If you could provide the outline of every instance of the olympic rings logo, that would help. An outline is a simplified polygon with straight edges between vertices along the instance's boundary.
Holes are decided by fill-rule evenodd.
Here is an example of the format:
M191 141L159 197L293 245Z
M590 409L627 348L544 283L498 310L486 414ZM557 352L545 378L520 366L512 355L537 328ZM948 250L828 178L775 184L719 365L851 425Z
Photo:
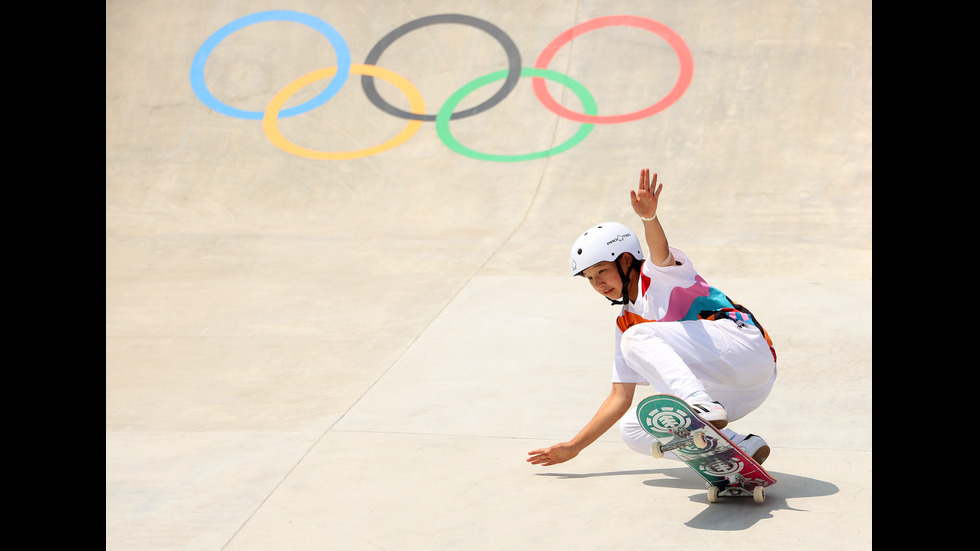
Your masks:
M663 111L679 99L689 86L693 75L693 58L685 42L672 30L659 22L636 16L607 16L586 21L563 32L544 48L532 68L523 67L519 51L509 36L493 24L475 17L456 14L442 14L419 18L392 30L372 48L362 64L353 64L346 41L333 27L318 18L296 11L272 10L245 16L229 23L210 36L199 49L192 62L190 76L192 88L199 100L214 111L232 117L261 121L266 136L277 148L300 157L324 160L344 160L370 156L394 148L410 139L425 122L434 122L438 137L452 151L471 158L497 162L515 162L547 157L566 151L584 140L597 124L616 124L642 119ZM649 31L663 38L673 48L680 65L679 77L667 95L649 106L634 112L616 115L598 115L595 99L582 84L568 76L547 68L557 52L576 37L594 30L612 26L635 27ZM316 70L294 80L273 97L264 111L246 111L223 103L209 91L204 78L205 63L219 42L242 28L265 21L285 21L303 24L325 36L335 51L337 65ZM427 114L421 93L407 78L375 64L383 52L401 36L423 27L443 23L468 25L488 33L502 45L507 56L508 68L473 80L451 95L435 114ZM450 121L479 114L499 103L512 91L521 77L531 77L534 94L541 104L561 117L583 124L571 138L547 150L515 155L489 154L473 150L460 143L450 131ZM368 99L385 112L409 122L395 137L375 146L359 150L338 152L313 150L291 142L279 131L278 120L307 112L324 104L337 94L351 74L361 75L361 85ZM568 88L580 99L583 112L575 112L559 104L549 93L544 80L549 80ZM409 111L397 109L381 98L375 87L375 78L385 80L403 93L408 101ZM503 81L498 91L482 103L466 110L454 111L462 100L475 91L498 81ZM304 87L329 78L329 83L323 91L300 105L283 110L285 103Z

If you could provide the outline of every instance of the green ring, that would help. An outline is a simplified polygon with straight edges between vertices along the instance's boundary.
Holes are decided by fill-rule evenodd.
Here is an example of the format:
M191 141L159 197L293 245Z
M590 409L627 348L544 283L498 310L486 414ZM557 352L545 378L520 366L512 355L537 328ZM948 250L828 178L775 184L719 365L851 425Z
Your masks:
M465 85L449 97L438 112L435 123L438 136L449 149L457 153L474 159L499 162L516 162L546 157L563 152L573 147L585 139L596 125L586 123L568 140L548 150L518 155L499 155L482 153L463 146L453 137L449 129L449 121L456 107L463 98L475 90L492 82L506 78L509 70L501 70L476 79ZM522 68L520 76L542 77L560 84L572 90L579 98L583 105L584 114L597 115L596 102L587 89L580 83L568 76L551 70L534 68Z

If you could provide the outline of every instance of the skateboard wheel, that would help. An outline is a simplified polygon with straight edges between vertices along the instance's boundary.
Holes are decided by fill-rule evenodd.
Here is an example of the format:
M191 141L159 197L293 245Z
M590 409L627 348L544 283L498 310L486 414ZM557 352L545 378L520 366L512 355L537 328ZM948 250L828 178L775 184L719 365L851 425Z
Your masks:
M699 449L703 449L708 446L708 442L705 435L704 431L699 431L692 434L692 439L695 446Z
M765 501L765 488L762 486L758 486L753 489L753 498L755 502L761 503Z
M657 441L651 445L651 454L653 457L658 459L663 458L664 454L661 448L661 442Z
M719 500L719 488L713 485L708 487L707 498L709 503L717 503Z

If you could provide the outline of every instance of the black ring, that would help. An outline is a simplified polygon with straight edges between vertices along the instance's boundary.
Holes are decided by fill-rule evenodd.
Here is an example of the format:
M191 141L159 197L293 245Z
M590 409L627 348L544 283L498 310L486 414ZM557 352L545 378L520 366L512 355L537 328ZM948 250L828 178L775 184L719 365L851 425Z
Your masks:
M480 113L501 102L517 84L521 74L521 58L517 46L505 32L489 22L470 16L455 14L441 14L421 18L402 25L384 36L371 50L364 62L365 65L376 65L383 51L397 39L411 31L429 25L441 23L455 23L473 26L487 32L503 46L508 58L509 72L500 90L486 101L472 108L453 113L450 119L459 119ZM363 90L372 103L384 111L401 118L424 121L436 121L436 115L410 113L396 108L384 101L377 92L373 77L363 74L361 81Z

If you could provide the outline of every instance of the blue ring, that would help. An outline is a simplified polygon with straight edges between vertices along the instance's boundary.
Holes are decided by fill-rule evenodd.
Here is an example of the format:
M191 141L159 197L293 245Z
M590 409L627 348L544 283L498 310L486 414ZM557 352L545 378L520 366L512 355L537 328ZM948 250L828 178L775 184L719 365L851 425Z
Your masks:
M298 12L285 10L274 10L247 15L224 26L207 39L198 51L192 63L190 76L192 88L199 99L211 109L228 116L252 120L261 120L264 116L264 111L248 111L232 107L220 101L210 93L204 79L205 63L215 47L225 38L236 31L253 24L266 21L289 21L304 24L323 34L330 42L334 49L337 59L337 71L330 83L320 94L300 105L281 111L279 118L293 116L306 112L322 105L334 96L345 83L350 73L351 61L350 51L345 40L333 27L318 18Z

